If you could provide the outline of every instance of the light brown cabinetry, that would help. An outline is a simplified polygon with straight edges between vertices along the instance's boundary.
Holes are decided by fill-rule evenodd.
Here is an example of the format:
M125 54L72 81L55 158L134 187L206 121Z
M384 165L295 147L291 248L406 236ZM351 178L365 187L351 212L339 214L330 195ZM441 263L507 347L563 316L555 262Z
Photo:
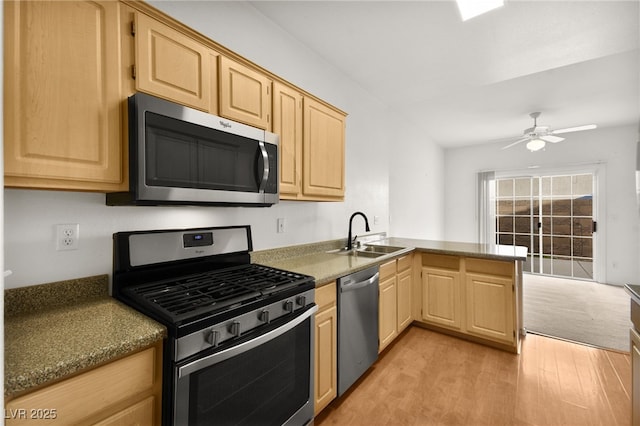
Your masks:
M95 424L102 425L131 424L152 426L161 423L161 413L162 347L160 343L152 347L19 397L6 402L5 412L17 413L5 419L7 426L27 424L73 424L84 425Z
M302 94L294 88L279 82L274 82L273 89L273 132L279 135L280 161L280 199L296 199L301 192L302 170L302 139L303 131Z
M397 322L397 288L396 261L394 260L380 265L379 271L380 275L379 288L379 352L385 349L398 335Z
M271 130L271 88L272 82L269 77L254 69L224 56L220 56L220 105L219 112L221 116L267 130Z
M304 98L303 156L303 196L319 199L343 199L345 190L345 116L337 111L312 98Z
M450 331L457 335L468 336L480 341L494 343L503 348L515 351L519 351L518 326L517 316L519 300L517 296L516 287L519 280L515 262L501 261L460 256L425 253L422 257L422 291L421 322L442 331Z
M315 316L315 348L314 401L314 411L316 415L332 401L337 395L337 304L336 281L316 289L315 299L318 306L318 311Z
M390 261L380 265L379 271L380 275L379 290L379 352L381 352L413 321L412 306L413 268L412 270L413 255L411 254L395 260Z
M465 258L466 320L466 329L468 333L508 344L512 344L515 340L515 308L516 304L515 295L515 271L512 263L476 258Z
M217 113L217 61L218 53L199 42L164 24L142 13L136 13L132 32L135 36L135 68L133 72L137 90L191 107L215 114Z
M123 142L123 105L121 61L121 3L107 1L40 2L4 2L4 156L5 186L16 187L101 191L124 190L127 185L126 169L123 164L125 153Z
M459 258L451 256L431 255L423 255L422 282L422 320L427 322L444 326L460 331L462 324L462 313L461 282L459 268Z
M397 259L397 328L399 334L413 322L412 307L413 279L413 253Z

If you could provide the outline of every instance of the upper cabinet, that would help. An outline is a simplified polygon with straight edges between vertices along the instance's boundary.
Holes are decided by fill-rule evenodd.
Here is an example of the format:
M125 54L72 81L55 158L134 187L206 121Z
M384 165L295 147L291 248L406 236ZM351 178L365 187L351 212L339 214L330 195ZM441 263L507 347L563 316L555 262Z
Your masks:
M280 150L280 199L295 199L301 192L302 168L302 142L303 126L302 103L303 95L294 88L276 81L273 86L273 132L280 136L279 146Z
M267 130L271 130L271 79L259 71L224 56L220 56L220 115L230 119L238 121Z
M312 98L305 98L304 103L303 166L303 195L307 197L334 199L343 199L345 188L345 116L341 113Z
M127 185L126 178L122 91L120 19L121 2L107 1L40 2L4 2L4 156L5 186L14 187L105 191L124 190Z
M135 67L132 71L137 90L164 98L180 104L212 113L217 113L217 52L172 28L141 13L136 13L134 23L131 29L135 37Z
M127 190L128 184L128 147L127 98L136 92L143 92L203 111L273 132L280 136L280 182L281 198L291 200L339 201L344 200L345 147L345 126L346 114L265 70L143 2L137 1L13 1L4 3L4 135L5 185L12 187L114 192Z

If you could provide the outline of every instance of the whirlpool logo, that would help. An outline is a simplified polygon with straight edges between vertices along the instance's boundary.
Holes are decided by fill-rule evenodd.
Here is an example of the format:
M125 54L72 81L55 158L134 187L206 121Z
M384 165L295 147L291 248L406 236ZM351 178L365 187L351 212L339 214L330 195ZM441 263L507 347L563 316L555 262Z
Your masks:
M233 126L230 123L222 121L221 119L219 122L222 127L226 128L230 128Z

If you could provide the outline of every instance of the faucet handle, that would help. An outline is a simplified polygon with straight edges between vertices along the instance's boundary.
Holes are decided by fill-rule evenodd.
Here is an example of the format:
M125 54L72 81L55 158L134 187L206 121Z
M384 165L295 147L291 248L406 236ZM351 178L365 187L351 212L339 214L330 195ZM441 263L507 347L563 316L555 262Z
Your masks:
M358 236L357 235L353 238L352 242L352 246L356 248L360 248L361 246L361 241L357 240Z

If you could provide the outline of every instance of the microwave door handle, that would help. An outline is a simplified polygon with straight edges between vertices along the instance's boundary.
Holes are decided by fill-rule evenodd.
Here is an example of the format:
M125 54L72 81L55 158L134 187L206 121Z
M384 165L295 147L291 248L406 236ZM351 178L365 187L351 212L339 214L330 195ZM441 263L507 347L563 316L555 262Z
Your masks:
M264 141L259 141L259 146L260 152L257 154L262 161L262 168L259 167L258 176L262 171L262 178L259 183L259 187L258 189L260 193L263 193L266 185L268 181L270 171L269 166L269 160L267 151L265 146Z

